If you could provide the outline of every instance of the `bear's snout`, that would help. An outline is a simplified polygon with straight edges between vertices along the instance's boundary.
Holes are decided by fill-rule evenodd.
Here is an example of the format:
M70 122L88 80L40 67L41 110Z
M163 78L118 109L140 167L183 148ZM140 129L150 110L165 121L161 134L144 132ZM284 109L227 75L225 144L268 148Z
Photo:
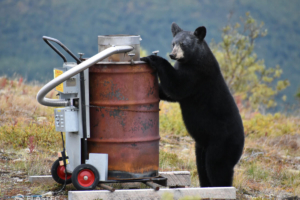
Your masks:
M174 60L176 59L176 56L173 54L169 54L169 57Z
M184 57L184 53L181 47L179 46L181 45L176 44L173 49L170 55L169 55L171 59L176 60L183 59Z

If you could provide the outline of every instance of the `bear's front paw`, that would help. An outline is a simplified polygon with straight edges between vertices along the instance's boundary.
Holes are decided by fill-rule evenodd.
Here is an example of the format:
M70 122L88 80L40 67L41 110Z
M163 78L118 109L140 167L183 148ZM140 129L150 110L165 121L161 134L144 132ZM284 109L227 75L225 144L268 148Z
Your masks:
M150 67L154 69L155 71L156 69L156 62L155 61L157 56L153 55L149 55L151 56L141 58L140 60L145 62L150 65Z

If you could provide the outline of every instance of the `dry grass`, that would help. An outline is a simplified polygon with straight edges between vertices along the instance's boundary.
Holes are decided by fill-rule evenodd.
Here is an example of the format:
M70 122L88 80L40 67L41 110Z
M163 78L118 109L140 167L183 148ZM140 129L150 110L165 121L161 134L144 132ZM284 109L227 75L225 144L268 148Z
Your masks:
M28 183L28 175L48 174L52 164L56 157L56 153L61 147L59 133L55 132L53 120L53 109L39 105L36 101L35 97L40 87L36 85L26 85L20 79L12 81L0 77L0 169L1 177L0 196L7 195L15 195L21 192L24 193L40 194L45 191L58 189L59 185L36 185ZM246 135L246 142L243 156L235 169L234 185L238 190L238 199L275 199L281 197L300 195L300 119L295 117L287 117L281 114L269 115L263 115L259 113L250 113L241 109ZM198 176L196 166L194 148L194 142L189 136L183 124L179 104L161 102L160 123L160 171L179 170L186 170L191 172L192 178L192 186L199 186ZM50 99L55 97L54 91L49 94ZM71 186L66 190L73 190Z
M29 142L33 144L36 148L39 147L48 149L56 146L58 133L55 132L53 122L53 109L42 106L36 101L36 95L41 86L23 84L22 79L12 81L2 77L0 80L0 140L3 145L11 147L15 149L27 147ZM50 98L54 98L55 93L53 90L49 95ZM28 141L30 137L32 137L32 142Z
M49 174L52 164L57 157L55 152L59 150L61 145L59 142L60 137L59 133L55 132L53 122L53 109L42 106L36 101L36 95L41 86L24 84L22 78L15 80L9 80L4 77L0 77L0 160L0 173L1 177L0 184L0 197L6 195L11 196L11 195L32 193L33 194L40 194L55 186L32 184L28 182L28 175ZM56 92L52 91L47 97L54 98Z

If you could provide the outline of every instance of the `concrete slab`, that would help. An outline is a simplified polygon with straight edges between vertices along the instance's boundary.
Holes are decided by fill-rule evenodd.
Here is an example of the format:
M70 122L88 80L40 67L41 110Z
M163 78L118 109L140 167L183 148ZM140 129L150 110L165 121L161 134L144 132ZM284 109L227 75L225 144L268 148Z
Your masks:
M81 199L89 200L96 200L94 199L101 200L99 199L108 200L138 200L142 199L146 200L147 199L151 200L164 199L168 198L169 199L173 199L177 200L183 197L198 197L204 199L206 198L211 199L236 199L236 189L233 187L218 187L214 188L187 188L165 189L160 189L159 191L155 191L152 189L141 189L121 190L117 190L113 192L97 190L89 191L68 191L68 200L83 200Z
M55 182L52 177L52 175L42 175L40 176L29 176L29 182L34 183L44 183L42 184L49 183L55 183Z

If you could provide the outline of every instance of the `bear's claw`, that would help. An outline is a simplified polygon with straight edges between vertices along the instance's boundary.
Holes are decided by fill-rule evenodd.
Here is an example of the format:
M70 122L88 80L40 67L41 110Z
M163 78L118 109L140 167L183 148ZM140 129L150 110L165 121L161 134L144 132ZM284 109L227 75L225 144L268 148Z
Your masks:
M153 56L155 55L151 55L147 57L144 57L140 58L140 60L145 62L150 65L150 67L154 69L155 71L156 69L156 67L154 63L156 63L151 60L153 60Z

